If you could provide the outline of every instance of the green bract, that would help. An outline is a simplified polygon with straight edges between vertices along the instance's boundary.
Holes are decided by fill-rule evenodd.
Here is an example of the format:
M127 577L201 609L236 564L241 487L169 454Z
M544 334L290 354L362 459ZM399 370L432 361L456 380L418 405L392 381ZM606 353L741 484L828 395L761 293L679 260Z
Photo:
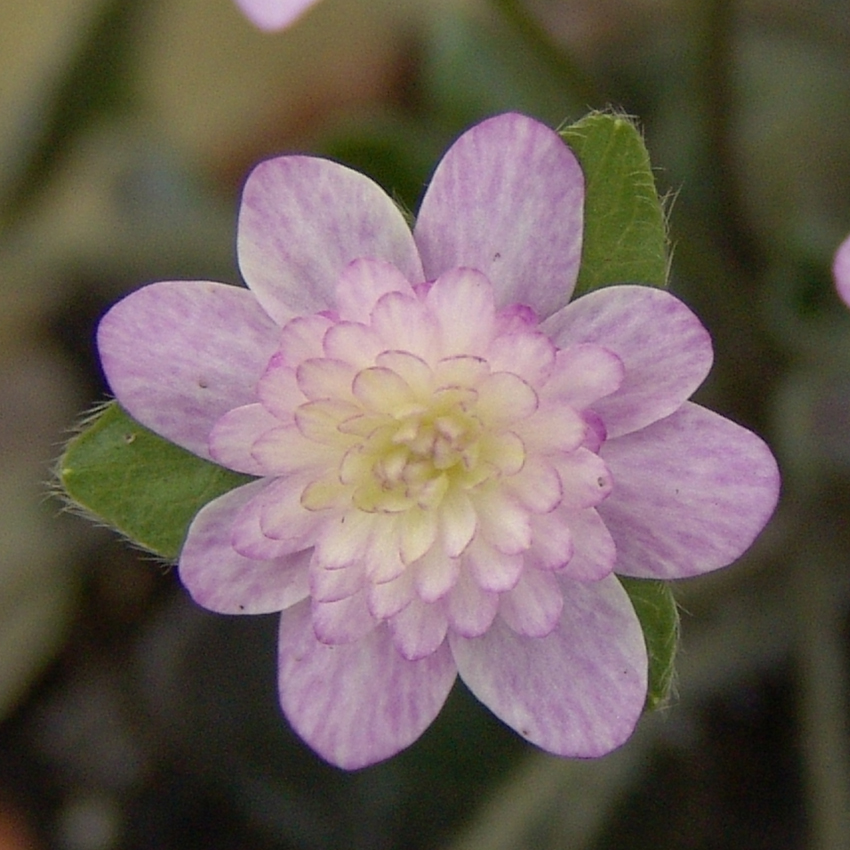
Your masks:
M658 196L647 150L636 126L625 116L595 113L560 131L562 136L581 162L585 177L585 218L581 266L574 297L607 285L630 282L662 287L666 286L668 266L667 241L664 211Z
M189 525L196 514L207 502L252 479L202 459L158 436L134 420L114 401L103 408L69 444L57 468L61 483L72 502L129 538L134 543L169 561L176 560Z

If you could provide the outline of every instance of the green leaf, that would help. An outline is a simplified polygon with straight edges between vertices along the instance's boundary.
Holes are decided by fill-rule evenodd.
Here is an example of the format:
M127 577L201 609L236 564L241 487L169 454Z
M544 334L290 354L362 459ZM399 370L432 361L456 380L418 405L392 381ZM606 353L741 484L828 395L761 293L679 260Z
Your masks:
M668 582L645 579L634 579L620 576L619 579L628 593L643 628L649 660L649 680L645 709L650 710L662 707L667 703L673 685L675 670L675 658L679 641L679 618L678 609Z
M204 505L218 496L253 479L230 471L198 457L158 436L134 420L116 403L106 405L69 444L59 462L58 477L69 498L81 508L126 536L135 543L168 560L176 560L191 520Z
M579 159L585 175L586 187L584 234L581 266L575 294L580 295L604 286L619 283L635 283L666 287L668 267L666 222L662 203L657 193L648 153L639 131L629 118L621 115L593 113L563 130L561 135Z

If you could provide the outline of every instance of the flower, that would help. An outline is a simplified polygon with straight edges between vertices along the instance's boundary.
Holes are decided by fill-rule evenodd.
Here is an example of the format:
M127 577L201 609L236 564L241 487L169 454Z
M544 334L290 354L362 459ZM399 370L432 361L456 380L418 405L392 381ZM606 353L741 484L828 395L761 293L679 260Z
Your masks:
M838 294L847 305L850 306L850 237L847 237L838 248L835 255L833 263L833 274Z
M290 25L311 6L317 1L315 0L235 0L243 13L258 27L265 30L275 30L284 28Z
M412 232L390 198L365 176L318 157L286 156L259 164L245 185L238 226L238 255L248 289L208 282L161 282L141 288L113 307L101 321L97 336L103 367L118 401L143 424L196 454L258 478L204 506L192 523L178 562L181 579L198 604L225 614L280 612L279 689L282 709L296 731L326 760L350 769L385 759L414 741L437 715L457 675L491 711L529 740L552 753L590 758L610 751L630 736L645 703L648 661L641 625L616 575L672 580L728 565L749 546L776 506L779 474L770 451L757 436L688 400L713 361L709 335L687 306L663 290L630 284L601 289L569 303L581 254L584 183L576 158L555 132L528 117L509 113L480 123L456 140L435 171Z

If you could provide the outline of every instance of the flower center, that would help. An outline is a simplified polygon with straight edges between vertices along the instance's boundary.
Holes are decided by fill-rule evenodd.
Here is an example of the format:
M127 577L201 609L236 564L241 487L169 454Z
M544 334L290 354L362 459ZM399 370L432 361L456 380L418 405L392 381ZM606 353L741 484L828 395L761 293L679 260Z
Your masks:
M437 392L430 406L418 405L387 414L385 423L376 428L366 439L347 454L341 468L341 477L355 482L354 503L361 510L388 512L404 511L415 505L424 509L438 507L450 487L472 488L489 476L484 464L479 463L484 426L474 411L475 391L452 388Z
M505 381L533 395L533 391L520 379L505 373L491 374L487 363L477 358L454 358L438 363L433 370L417 357L401 352L392 352L397 367L415 364L416 375L410 369L376 366L359 371L352 382L353 405L340 404L333 427L344 448L335 471L338 482L349 491L353 506L368 513L401 513L416 507L425 510L438 509L450 491L471 493L492 478L517 473L525 462L525 449L521 439L510 428L511 423L524 416L524 411L507 413L512 401L504 395ZM473 378L464 385L458 382L461 370L469 371Z

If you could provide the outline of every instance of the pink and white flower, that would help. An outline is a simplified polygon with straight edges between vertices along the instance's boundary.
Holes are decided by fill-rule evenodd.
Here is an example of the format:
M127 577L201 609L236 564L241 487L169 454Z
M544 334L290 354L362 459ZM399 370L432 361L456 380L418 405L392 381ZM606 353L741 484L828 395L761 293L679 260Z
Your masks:
M846 304L850 307L850 237L847 237L838 248L835 255L833 263L833 273L837 291L839 295Z
M553 754L599 757L627 740L641 714L647 689L647 654L639 621L616 574L672 580L728 565L748 547L774 511L780 479L770 449L754 434L687 400L709 372L713 354L708 333L687 306L665 291L633 284L605 288L568 304L579 268L583 222L584 175L559 135L528 117L510 113L477 124L454 143L436 169L412 232L391 199L368 178L331 161L289 155L260 164L246 182L238 226L238 257L248 289L208 282L161 282L139 289L112 308L99 325L98 342L105 372L120 403L146 426L202 457L258 478L209 503L192 522L179 561L180 578L198 603L220 613L280 612L279 689L282 708L296 731L326 760L350 769L385 759L414 741L437 715L458 673L478 699L527 739Z
M258 27L265 30L273 30L282 29L290 25L318 0L236 0L237 4L248 19Z

